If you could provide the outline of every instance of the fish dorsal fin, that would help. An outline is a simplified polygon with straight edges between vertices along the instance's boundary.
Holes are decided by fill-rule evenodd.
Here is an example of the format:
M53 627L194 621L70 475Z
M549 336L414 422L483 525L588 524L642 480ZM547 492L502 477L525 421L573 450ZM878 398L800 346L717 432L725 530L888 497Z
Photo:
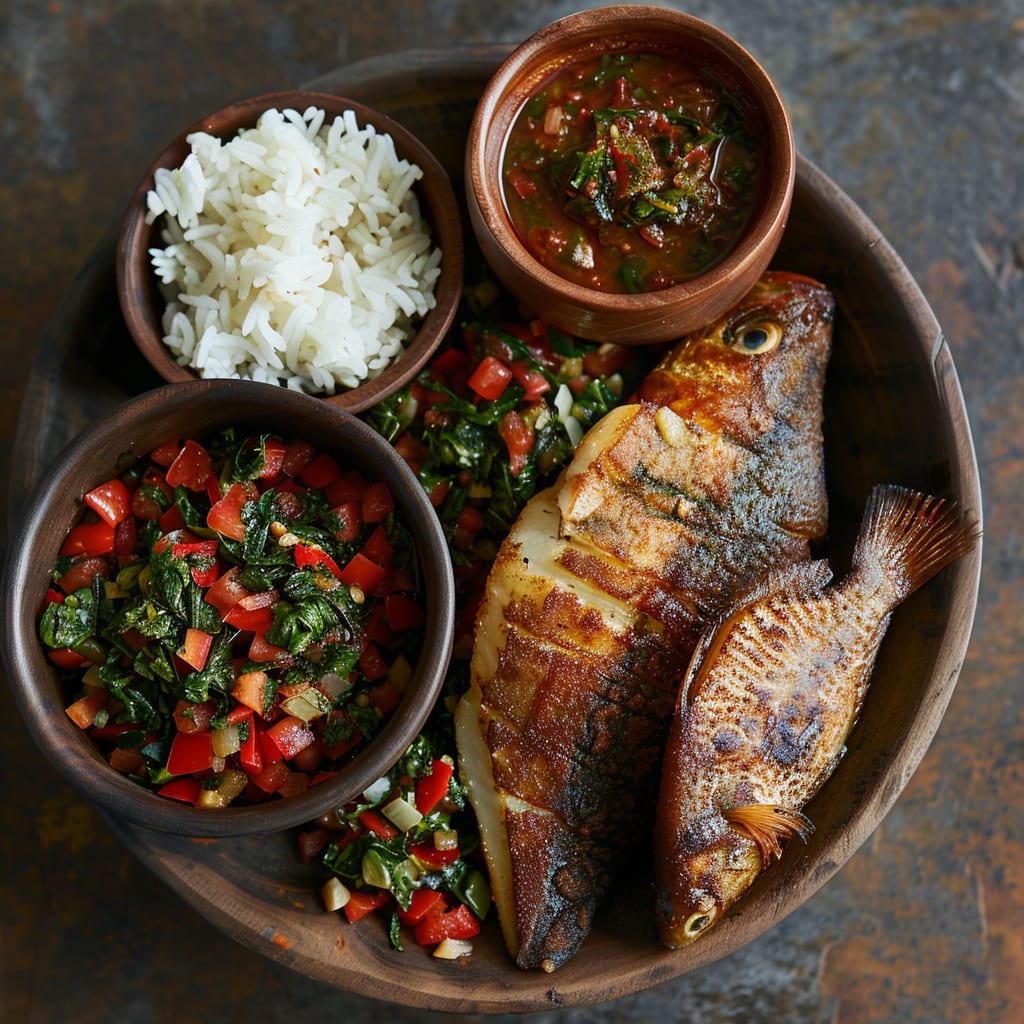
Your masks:
M763 863L767 864L772 856L781 857L783 841L796 834L806 843L814 828L809 819L800 811L769 804L752 804L733 807L723 812L723 816L734 829L745 835L757 845Z
M685 701L691 703L699 692L733 626L750 607L768 598L784 594L800 599L812 596L820 592L832 580L832 572L827 560L808 560L791 564L777 571L769 571L749 588L738 595L709 626L700 637L690 661L681 688Z

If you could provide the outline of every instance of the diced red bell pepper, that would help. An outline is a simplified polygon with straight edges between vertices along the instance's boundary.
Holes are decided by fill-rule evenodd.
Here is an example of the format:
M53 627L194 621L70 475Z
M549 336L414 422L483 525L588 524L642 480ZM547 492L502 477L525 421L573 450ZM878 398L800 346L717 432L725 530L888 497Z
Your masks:
M523 398L529 402L539 397L551 389L550 383L542 373L532 368L526 362L518 361L510 365L516 380L522 387L525 393Z
M85 494L83 498L84 503L99 515L102 520L112 527L116 527L131 511L131 495L126 485L119 479L115 478L102 483Z
M513 371L504 363L492 355L486 355L468 379L468 386L483 399L494 400L501 396L508 384L513 378Z
M461 903L451 910L439 910L436 904L432 912L427 914L421 923L414 928L414 934L417 944L425 946L433 946L446 939L468 939L480 933L480 922L465 904Z
M392 897L390 892L384 889L373 892L352 891L348 901L343 908L347 919L350 923L354 923L374 910L387 904Z
M513 189L520 199L525 199L536 192L537 188L537 184L531 179L521 167L516 166L512 166L507 173L507 177Z
M314 567L318 565L323 565L336 577L341 577L341 571L332 557L326 552L321 549L304 544L298 543L293 548L295 561L298 568Z
M208 731L188 733L177 732L172 741L166 766L167 771L172 775L189 775L209 770L213 763L212 733Z
M368 643L363 649L359 657L359 666L362 673L368 680L376 680L386 677L389 671L388 666L379 649L375 644Z
M393 838L398 835L398 830L379 813L371 808L360 813L359 818L360 822L366 830L377 837L385 840Z
M200 784L198 780L190 776L184 776L174 779L160 787L158 791L159 795L193 805L197 802L200 792Z
M402 924L413 927L421 923L428 914L437 912L439 903L444 905L444 896L440 891L424 888L415 890L411 896L408 909L398 909L398 917Z
M182 486L189 490L196 492L204 491L212 471L212 460L208 451L194 440L187 440L173 462L167 467L166 480L171 487Z
M166 534L184 528L186 524L180 510L176 504L173 504L161 514L158 521L161 531Z
M117 555L122 557L131 555L135 550L138 536L136 522L133 516L129 514L115 528L114 549Z
M177 730L182 733L204 732L209 730L210 724L217 707L213 701L198 703L179 699L172 715Z
M116 747L110 751L107 760L112 769L126 775L139 774L144 766L144 759L140 750L136 748L124 748Z
M248 594L240 599L223 617L223 622L244 631L265 633L274 623L274 606L279 598L275 590L253 594Z
M450 780L454 772L453 766L444 760L437 758L432 761L430 774L419 777L416 781L415 788L415 804L418 811L424 816L432 812L447 794Z
M362 496L368 485L368 481L359 470L353 469L340 474L337 478L328 483L324 489L326 498L332 507L350 501L362 502Z
M88 664L88 659L82 655L69 648L63 648L59 649L52 649L47 651L47 656L50 661L63 671L73 671L81 668Z
M71 529L65 538L60 549L60 555L66 557L107 555L114 551L115 533L114 527L103 521L94 523L78 524Z
M360 552L355 554L339 575L340 580L347 586L357 586L366 593L372 592L387 576L387 570L369 559Z
M210 587L219 577L221 568L217 560L219 549L219 541L212 539L189 542L179 542L172 545L171 552L174 557L185 559L191 556L210 560L210 564L204 569L194 565L190 567L191 576L197 585L203 587Z
M457 846L450 849L438 849L431 838L420 842L409 845L408 853L429 870L440 870L444 867L458 860L460 856L460 851Z
M248 775L252 776L261 773L265 764L263 755L261 739L262 729L250 709L250 716L248 720L248 733L241 743L239 754L239 761L243 771Z

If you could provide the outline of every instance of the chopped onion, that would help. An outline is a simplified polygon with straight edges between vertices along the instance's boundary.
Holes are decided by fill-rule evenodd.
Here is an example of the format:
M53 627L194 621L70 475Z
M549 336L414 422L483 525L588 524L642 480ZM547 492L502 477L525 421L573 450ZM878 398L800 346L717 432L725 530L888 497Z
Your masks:
M378 779L363 791L363 797L370 803L376 804L390 791L391 783L386 776Z
M228 725L223 728L211 730L211 738L214 756L225 758L241 749L240 733L237 725Z
M435 958L453 960L470 955L473 950L473 944L468 940L449 938L445 938L437 945L432 954Z
M350 890L343 884L337 876L333 876L321 887L321 894L324 905L328 911L336 911L342 909L349 901L351 894Z
M416 807L402 797L397 797L383 807L381 812L401 831L406 832L418 825L423 816Z

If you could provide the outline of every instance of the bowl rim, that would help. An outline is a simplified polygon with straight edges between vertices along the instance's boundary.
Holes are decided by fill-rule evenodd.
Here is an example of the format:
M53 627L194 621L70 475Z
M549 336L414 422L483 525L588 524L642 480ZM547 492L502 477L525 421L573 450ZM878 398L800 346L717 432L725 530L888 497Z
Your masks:
M442 527L430 500L401 456L372 428L346 410L325 409L315 397L258 382L216 379L165 384L120 404L70 441L47 467L28 498L4 570L1 592L5 595L3 660L15 701L39 748L70 784L100 808L128 822L158 831L201 837L227 837L279 831L311 821L327 810L350 801L370 782L386 773L423 727L440 694L452 650L455 609L454 575ZM69 472L100 453L96 482L109 475L110 464L101 460L115 450L144 456L133 447L132 433L147 430L126 425L139 418L154 430L165 413L193 408L199 402L219 404L210 426L200 432L269 417L273 428L287 433L282 421L297 415L302 423L295 436L307 435L312 424L324 424L341 436L319 442L325 449L341 453L361 445L366 449L365 464L381 468L414 538L427 592L425 635L427 639L405 695L378 735L332 777L295 796L258 804L209 810L194 807L160 796L109 768L89 738L55 704L62 685L55 669L48 664L37 634L39 608L16 597L36 592L56 558L63 532L55 529L47 511L55 504L68 507L67 528L79 517L81 493L69 493L64 483ZM244 412L234 411L239 400L248 402Z
M164 343L159 324L157 281L145 253L156 235L156 225L146 225L146 198L158 168L178 168L189 152L187 136L194 132L208 132L223 138L253 124L268 109L305 109L314 106L326 111L327 121L350 109L361 126L371 124L379 134L386 132L393 139L398 156L417 164L424 173L414 186L423 214L433 230L433 243L441 248L441 269L435 287L435 305L424 317L401 357L392 361L377 377L331 395L310 395L352 413L364 411L414 377L434 353L454 321L461 300L464 259L464 244L458 200L450 176L435 155L415 134L392 117L363 102L323 90L299 89L263 93L238 99L197 120L176 135L152 161L131 194L120 221L115 249L115 277L119 305L127 330L146 361L165 382L205 379L177 362Z
M648 314L681 301L699 302L721 292L729 278L751 273L764 257L760 247L764 239L781 235L787 219L796 177L796 148L789 114L776 85L761 64L735 38L710 23L683 11L650 5L615 5L576 12L551 22L517 45L504 59L483 90L471 124L465 160L465 181L485 227L508 259L529 270L540 286L595 313ZM501 168L508 132L528 90L554 70L576 62L580 50L562 52L566 34L577 33L588 52L605 52L633 30L647 32L668 27L676 37L687 36L742 79L745 100L753 101L765 124L764 139L769 152L770 179L763 184L761 200L736 244L719 262L697 277L658 291L635 293L608 292L571 282L542 265L519 239L502 199ZM491 162L493 148L487 142L500 134L499 160Z

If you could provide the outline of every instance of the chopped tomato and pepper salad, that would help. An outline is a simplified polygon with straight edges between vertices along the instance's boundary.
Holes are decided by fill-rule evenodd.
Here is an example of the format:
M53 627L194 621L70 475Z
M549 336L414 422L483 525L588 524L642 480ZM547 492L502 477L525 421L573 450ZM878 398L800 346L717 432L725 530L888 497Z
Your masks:
M422 643L424 611L414 543L385 484L370 480L304 440L243 436L229 429L210 438L168 440L122 475L106 481L84 495L85 516L64 539L38 627L51 661L68 677L73 698L66 712L102 749L112 767L164 796L209 809L294 795L322 779L375 734L399 701Z
M171 797L206 807L291 795L314 783L375 732L399 699L422 643L423 612L414 550L385 486L369 482L306 443L269 436L238 438L228 430L212 439L182 439L162 445L130 472L85 494L86 516L65 539L40 624L40 636L76 691L67 713L107 751L111 766ZM446 536L455 571L458 612L453 656L440 698L423 732L394 767L356 800L311 822L296 835L301 859L324 867L323 900L353 923L374 912L386 917L391 945L401 950L409 937L442 958L464 955L489 910L490 892L473 815L458 774L452 711L468 684L474 620L490 565L522 506L564 466L587 429L623 399L632 356L623 347L585 342L503 308L500 291L488 280L466 291L461 325L414 382L363 415L404 456L434 505Z

